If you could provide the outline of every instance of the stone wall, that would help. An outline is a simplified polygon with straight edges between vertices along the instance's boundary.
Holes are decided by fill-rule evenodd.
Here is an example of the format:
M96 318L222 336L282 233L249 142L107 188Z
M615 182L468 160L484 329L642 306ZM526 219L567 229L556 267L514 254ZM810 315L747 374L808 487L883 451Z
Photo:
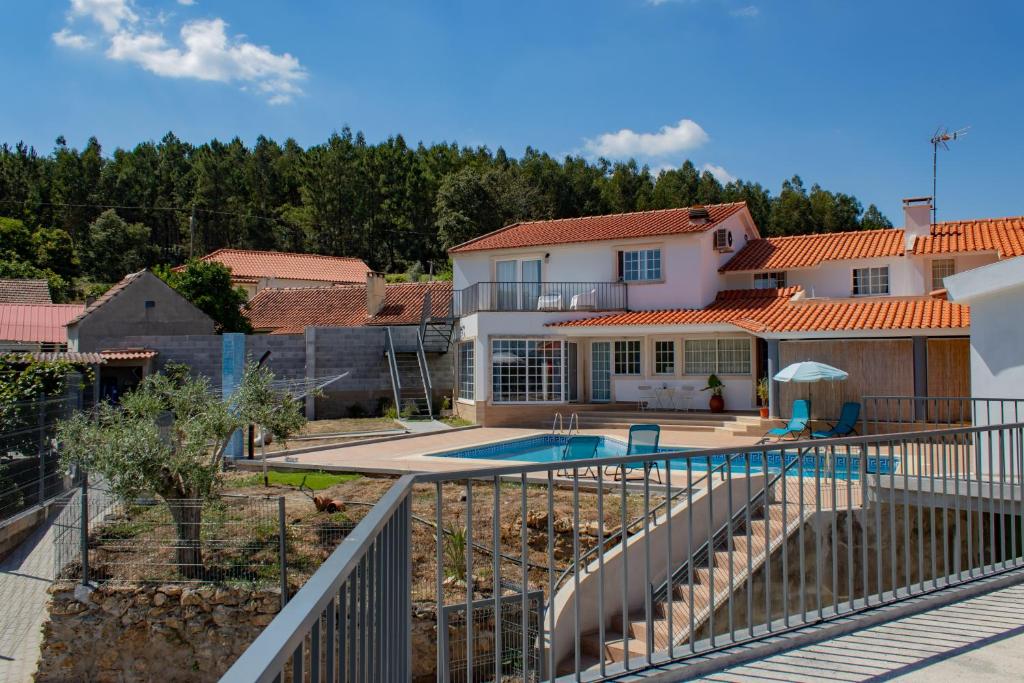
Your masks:
M274 617L280 606L280 593L273 590L255 590L236 587L185 587L178 585L144 586L99 586L80 601L75 595L76 584L63 582L50 587L49 620L44 624L40 663L35 681L154 681L169 682L216 681Z

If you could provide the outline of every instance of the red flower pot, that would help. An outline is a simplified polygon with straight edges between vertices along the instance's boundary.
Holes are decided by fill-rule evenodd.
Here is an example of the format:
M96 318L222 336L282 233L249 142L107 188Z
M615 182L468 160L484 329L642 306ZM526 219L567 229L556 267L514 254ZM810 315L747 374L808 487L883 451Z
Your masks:
M709 408L710 412L715 413L719 413L724 412L725 406L723 397L718 395L711 395L709 402Z

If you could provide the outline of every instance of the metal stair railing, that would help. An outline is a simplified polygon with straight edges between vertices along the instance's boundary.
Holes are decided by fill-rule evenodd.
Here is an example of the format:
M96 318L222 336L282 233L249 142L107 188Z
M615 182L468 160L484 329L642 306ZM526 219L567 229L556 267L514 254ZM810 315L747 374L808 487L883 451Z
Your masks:
M388 358L389 370L393 391L395 409L396 413L400 413L402 409L401 402L401 382L397 364L397 359L395 353L394 343L390 326L385 328L385 354Z
M423 342L423 326L417 332L417 343L416 352L420 369L421 380L423 385L427 407L428 417L433 418L432 401L432 385ZM429 298L429 291L427 296Z

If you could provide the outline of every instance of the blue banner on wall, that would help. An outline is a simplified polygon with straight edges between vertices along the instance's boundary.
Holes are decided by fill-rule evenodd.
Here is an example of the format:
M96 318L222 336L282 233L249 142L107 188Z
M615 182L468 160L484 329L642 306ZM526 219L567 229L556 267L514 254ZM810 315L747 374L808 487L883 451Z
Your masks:
M224 333L222 337L222 396L226 399L232 395L241 381L245 367L245 333ZM243 457L244 453L242 431L236 431L231 438L225 451L225 457L236 458Z

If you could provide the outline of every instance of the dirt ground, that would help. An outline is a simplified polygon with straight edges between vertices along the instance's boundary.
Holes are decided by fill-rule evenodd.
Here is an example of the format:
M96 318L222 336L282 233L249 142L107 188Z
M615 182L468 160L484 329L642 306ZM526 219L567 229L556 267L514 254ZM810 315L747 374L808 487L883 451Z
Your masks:
M403 429L402 425L389 418L342 418L338 419L316 420L307 423L300 432L285 442L274 440L266 446L267 453L277 453L283 450L315 446L342 444L366 438L368 436L348 436L352 434L371 432L381 432ZM260 447L256 446L256 456L260 455Z
M289 585L296 591L396 481L394 477L346 476L346 480L315 492L339 503L337 512L318 512L309 493L283 483L266 487L251 473L228 473L225 494L212 511L203 508L205 580L217 581L276 581L278 562L277 497L285 497ZM164 508L121 508L92 532L91 571L99 577L133 580L176 580L173 561L174 528ZM579 490L577 508L571 488L552 488L550 504L546 485L528 485L526 492L526 514L528 581L531 588L548 590L548 509L554 531L550 550L557 576L574 558L574 529L578 529L579 552L584 552L598 543L598 493ZM442 486L441 525L445 531L441 545L445 594L450 599L466 598L465 547L473 541L472 570L475 595L491 595L494 541L492 512L496 493L493 482L472 484L472 516L467 515L467 484L462 482ZM414 600L433 602L436 598L437 535L437 491L435 485L417 485L413 493L412 556ZM505 556L499 563L501 584L510 590L522 584L522 489L518 483L501 483L496 490L499 503L499 553ZM619 489L603 494L604 534L609 537L621 527L622 511ZM626 516L630 522L642 514L644 507L642 494L627 495ZM650 495L651 508L661 502L661 497Z

